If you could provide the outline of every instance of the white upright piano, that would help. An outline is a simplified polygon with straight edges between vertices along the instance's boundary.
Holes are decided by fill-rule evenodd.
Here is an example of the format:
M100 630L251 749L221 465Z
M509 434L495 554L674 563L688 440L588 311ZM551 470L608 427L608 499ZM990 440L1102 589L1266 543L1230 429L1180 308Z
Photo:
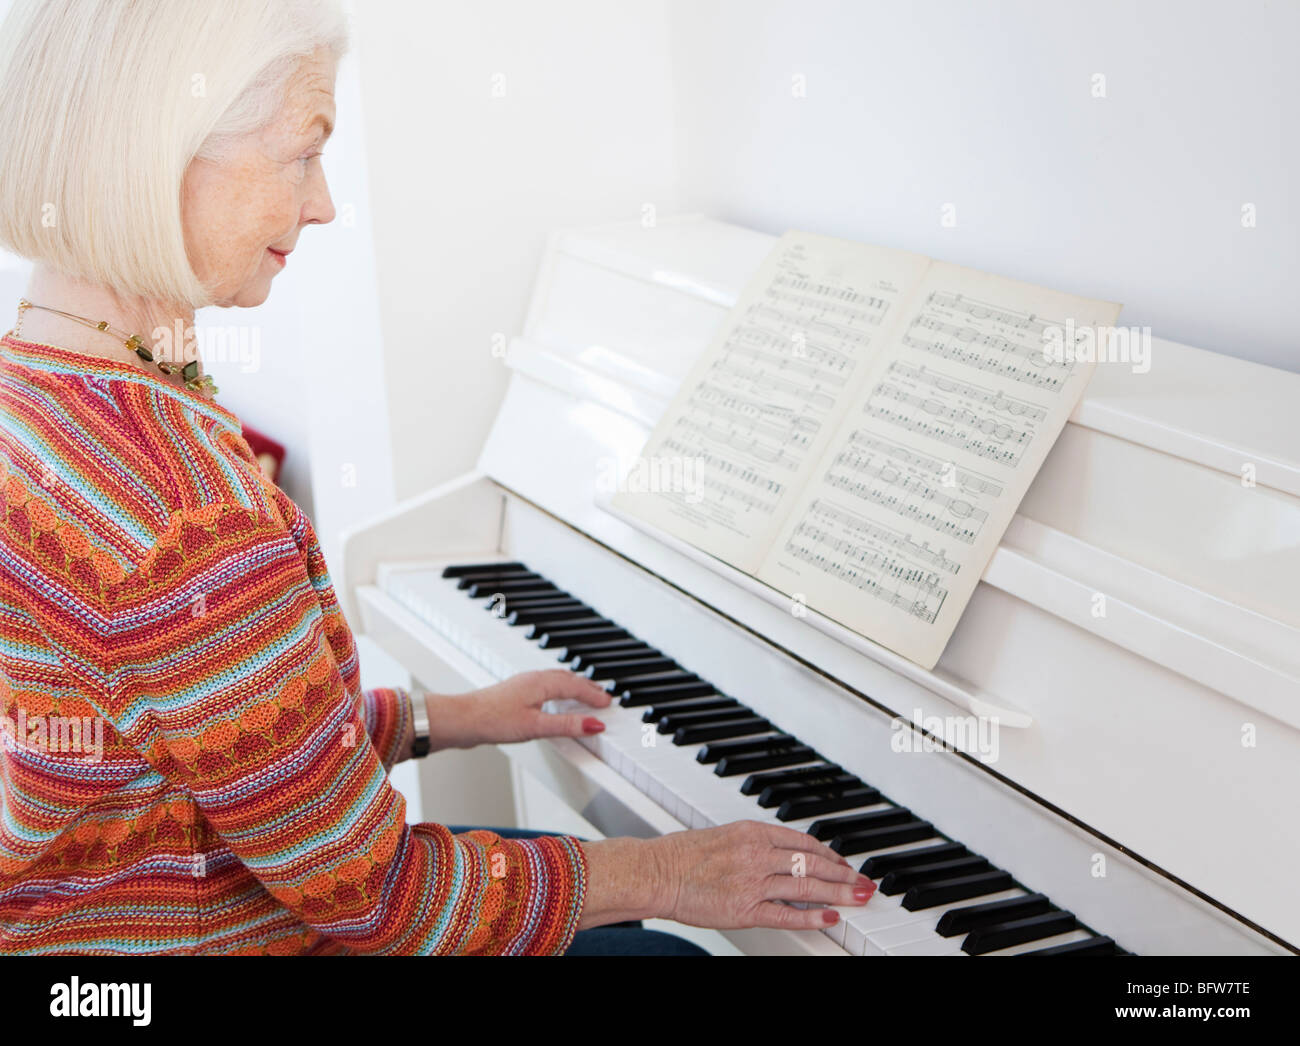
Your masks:
M1150 372L1103 363L1018 511L937 667L928 672L878 646L811 626L751 580L691 549L640 530L603 507L612 464L634 458L686 372L775 240L751 230L694 216L554 233L539 273L524 331L509 346L510 385L474 472L407 502L346 536L341 591L348 617L432 689L473 689L519 671L572 663L618 681L604 735L507 747L519 789L541 788L603 833L645 836L743 819L781 820L833 842L882 884L877 896L823 933L747 931L727 935L744 952L875 955L1289 953L1300 944L1300 376L1154 338ZM972 746L970 716L998 717L997 746ZM666 734L646 723L675 712ZM494 613L502 597L521 622Z

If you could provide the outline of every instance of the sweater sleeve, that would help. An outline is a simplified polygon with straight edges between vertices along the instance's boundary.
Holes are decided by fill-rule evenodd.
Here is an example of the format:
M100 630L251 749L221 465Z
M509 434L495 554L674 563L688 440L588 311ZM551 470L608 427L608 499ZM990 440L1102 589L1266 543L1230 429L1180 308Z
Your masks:
M165 777L188 790L210 825L279 902L309 926L357 951L396 954L555 954L566 949L575 930L585 895L586 863L577 839L504 840L486 831L457 835L436 824L406 825L404 800L388 781L384 764L396 752L410 712L404 693L391 689L348 695L325 634L320 607L297 546L282 522L238 505L215 505L182 513L140 564L106 593L103 626L81 632L98 638L94 655L114 725Z
M400 761L399 757L408 754L414 733L413 698L407 689L399 687L369 689L363 692L363 716L367 734L385 769L389 771Z

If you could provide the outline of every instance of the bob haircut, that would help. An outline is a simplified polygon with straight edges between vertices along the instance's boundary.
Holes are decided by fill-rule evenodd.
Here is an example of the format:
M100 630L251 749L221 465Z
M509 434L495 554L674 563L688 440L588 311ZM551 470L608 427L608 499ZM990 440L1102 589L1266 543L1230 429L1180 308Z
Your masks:
M338 60L347 50L347 26L336 0L16 0L0 31L0 246L63 274L113 289L120 297L139 297L198 308L215 302L191 268L184 241L181 208L183 176L195 156L220 162L233 142L268 125L283 101L285 88L297 62L324 46Z

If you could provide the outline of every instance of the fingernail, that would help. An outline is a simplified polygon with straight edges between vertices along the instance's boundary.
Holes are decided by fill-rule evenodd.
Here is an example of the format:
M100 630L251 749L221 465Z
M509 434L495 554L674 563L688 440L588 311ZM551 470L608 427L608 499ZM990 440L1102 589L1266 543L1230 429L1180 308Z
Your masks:
M866 902L875 891L866 887L856 887L853 892L854 898L859 901Z
M584 733L589 735L601 732L606 729L604 722L594 717L585 717L582 724Z
M839 917L838 913L831 909L825 909L823 912L823 921L828 925L832 925L838 921Z

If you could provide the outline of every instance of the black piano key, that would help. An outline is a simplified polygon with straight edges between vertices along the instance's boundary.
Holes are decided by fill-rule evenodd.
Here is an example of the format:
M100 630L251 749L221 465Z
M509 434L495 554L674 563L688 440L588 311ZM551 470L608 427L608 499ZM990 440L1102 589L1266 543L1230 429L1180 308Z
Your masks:
M526 639L537 640L548 634L560 636L597 628L614 629L620 628L613 622L597 614L585 613L586 614L572 616L564 620L552 622L544 622L527 626L524 635Z
M546 583L547 579L535 573L524 570L518 571L490 571L470 573L459 576L456 585L457 589L467 589L472 585L478 583L491 583L495 581L508 581L529 580Z
M914 816L909 809L898 807L891 807L863 813L823 819L812 823L807 830L809 834L822 841L835 837L903 823L914 820Z
M945 842L938 844L880 855L866 859L860 870L862 874L874 879L879 879L889 872L912 865L926 863L963 856L970 852L961 843Z
M585 629L561 629L545 633L537 638L538 645L545 649L566 646L577 640L595 641L610 640L629 637L626 630L614 627L593 627Z
M876 789L868 787L856 787L784 800L777 810L777 819L784 822L870 806L882 800L880 794Z
M523 593L542 594L547 592L556 593L562 591L552 583L543 579L522 578L517 580L498 578L473 583L464 590L469 598L483 598L499 593L508 598L513 593Z
M778 784L767 785L758 794L758 806L765 808L779 807L785 802L819 796L837 795L848 789L864 789L869 788L850 774L840 772L831 774L826 774ZM741 794L746 794L743 785Z
M675 698L706 697L714 695L718 692L707 682L685 682L626 688L620 692L619 702L622 707L642 707Z
M484 599L499 595L508 602L511 598L547 595L567 595L551 583L544 583L524 582L533 587L517 588L507 588L502 585L490 583L476 583L464 591L470 599Z
M1009 873L998 870L991 871L918 885L907 891L902 902L902 907L909 911L917 911L1009 889L1015 885Z
M1017 953L1021 956L1054 956L1058 955L1083 956L1111 956L1123 954L1111 937L1100 936L1087 939L1051 946L1033 951Z
M882 895L891 896L905 892L912 887L922 884L990 870L989 862L983 857L968 854L962 857L904 868L889 872L880 881L879 888Z
M962 943L962 950L971 955L978 955L1066 933L1078 927L1074 914L1063 911L1053 911L1016 920L981 927L972 931Z
M844 857L883 849L915 841L931 838L937 834L932 824L926 821L914 820L901 824L856 832L832 838L828 843L829 847Z
M696 758L699 763L715 763L727 756L736 756L764 752L782 751L802 744L797 739L789 735L777 732L767 737L748 740L728 741L714 743L702 747Z
M631 690L636 690L649 686L664 686L673 684L706 683L697 675L682 668L652 672L641 673L619 677L617 689L620 693Z
M578 669L588 662L584 659L597 656L606 656L613 651L630 655L634 653L647 654L661 652L632 636L622 640L572 643L566 645L557 652L560 660L570 662L573 668Z
M641 672L669 670L683 670L679 664L670 658L663 656L647 656L631 658L593 658L586 661L580 670L589 677L620 678L624 675Z
M505 601L510 609L534 609L580 607L596 613L578 599L566 593L549 590L538 595L522 596L513 593ZM483 607L490 610L494 604L490 602L486 602Z
M770 769L811 761L821 758L810 748L800 743L792 747L779 751L761 752L750 755L726 756L720 759L715 767L714 772L717 776L725 777L752 773L759 770Z
M641 721L651 723L657 722L666 715L680 712L707 711L741 707L737 700L724 697L699 699L686 699L651 706L644 711Z
M507 599L505 622L512 626L535 625L541 623L552 623L580 619L589 619L596 616L590 607L575 603L570 605L552 606L537 608L512 608Z
M772 729L770 722L765 719L753 716L746 718L684 726L677 729L673 736L673 744L680 746L695 745L724 739L742 737L765 732Z
M469 573L511 569L524 570L528 569L524 563L515 561L504 562L448 565L444 569L441 576L445 578L457 578Z
M758 718L754 712L737 702L735 707L710 710L671 710L657 721L657 732L661 734L673 734L678 728L717 723L739 719L749 719Z
M784 770L766 772L753 775L745 780L740 789L742 794L749 795L761 794L766 788L806 780L829 780L843 773L842 768L834 764L825 763L813 766Z
M1029 894L1021 897L951 909L943 914L938 921L936 931L942 937L950 937L969 932L977 927L1044 913L1054 907L1044 894Z

